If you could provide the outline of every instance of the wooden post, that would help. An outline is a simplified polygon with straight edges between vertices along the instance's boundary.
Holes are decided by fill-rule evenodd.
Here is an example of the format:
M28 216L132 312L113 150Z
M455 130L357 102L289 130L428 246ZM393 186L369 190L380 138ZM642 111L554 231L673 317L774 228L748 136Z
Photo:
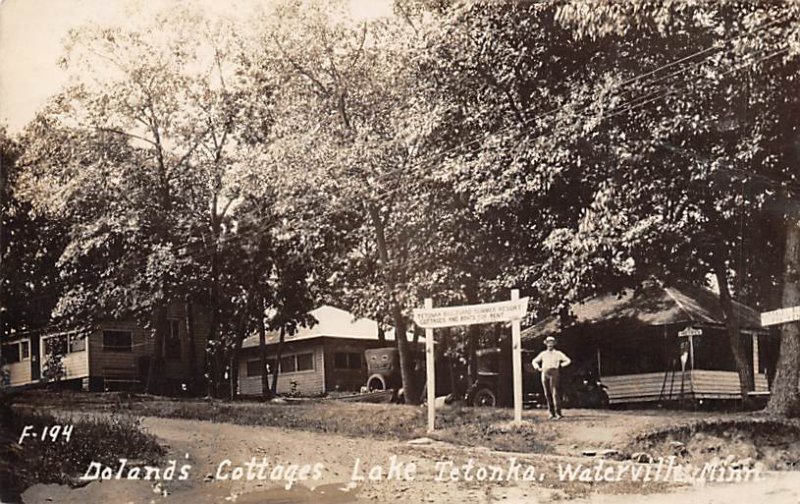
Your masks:
M694 385L694 374L695 366L694 347L693 340L694 336L690 334L689 339L689 349L690 353L689 357L690 357L689 361L691 366L690 377L689 384L690 382L690 391L692 394L693 399L695 392Z
M598 345L597 352L597 379L600 380L601 378L601 351Z
M512 320L512 353L513 375L514 411L514 422L518 424L522 422L522 403L523 399L522 380L522 360L520 326L520 320ZM511 292L511 300L516 302L519 298L519 290L514 288Z
M427 327L425 331L426 365L427 398L428 408L428 432L433 432L435 429L435 376L434 341L434 330ZM425 309L433 309L433 302L431 298L425 298Z
M755 378L759 373L759 357L758 334L753 332L752 336L752 342L753 370L754 384L755 382Z

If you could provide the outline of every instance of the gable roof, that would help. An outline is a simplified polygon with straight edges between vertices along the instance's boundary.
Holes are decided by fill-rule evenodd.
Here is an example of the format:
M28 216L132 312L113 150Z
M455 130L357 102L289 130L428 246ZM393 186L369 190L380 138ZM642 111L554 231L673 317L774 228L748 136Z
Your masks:
M351 312L328 305L323 305L308 313L319 322L311 327L299 327L297 332L292 335L286 334L284 341L288 342L304 340L320 337L346 338L378 341L378 323L372 319L362 318L356 318ZM245 339L242 344L243 348L259 346L259 336L255 334ZM279 342L279 332L271 331L266 334L266 344L273 344ZM385 330L386 341L394 341L394 329Z
M608 294L596 296L571 306L571 311L575 318L567 328L583 325L589 325L607 323L656 326L677 324L712 325L724 325L724 316L721 309L718 295L707 288L686 285L663 287L653 282L648 282L639 290L629 289L619 294ZM521 336L523 340L532 340L557 335L562 329L559 316L551 316L522 331ZM734 303L734 309L738 317L742 328L761 329L760 314L751 308L739 303Z

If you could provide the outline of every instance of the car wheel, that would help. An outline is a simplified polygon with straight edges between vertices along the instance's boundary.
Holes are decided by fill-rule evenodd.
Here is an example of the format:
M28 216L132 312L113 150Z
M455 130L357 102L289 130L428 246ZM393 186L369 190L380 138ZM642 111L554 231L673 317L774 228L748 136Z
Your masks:
M495 407L497 403L496 395L491 389L483 387L479 389L475 392L473 396L472 405L478 407Z
M610 405L610 400L608 395L606 391L605 390L601 390L600 389L599 394L598 408L603 409L608 409Z
M385 380L380 374L373 374L368 380L367 384L367 388L370 392L375 391L379 391L384 390L387 388Z

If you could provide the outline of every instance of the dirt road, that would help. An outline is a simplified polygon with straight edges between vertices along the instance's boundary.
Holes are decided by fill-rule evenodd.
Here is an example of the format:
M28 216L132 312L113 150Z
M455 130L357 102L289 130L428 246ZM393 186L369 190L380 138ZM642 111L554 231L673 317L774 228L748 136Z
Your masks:
M759 502L768 497L772 504L800 502L800 473L769 474L760 482L681 486L636 482L608 483L604 481L593 483L564 482L559 480L559 469L582 462L587 468L596 463L592 460L552 456L523 456L477 448L468 449L439 443L416 445L392 441L379 441L265 427L252 427L196 421L155 418L145 418L142 425L170 447L166 462L159 475L166 479L169 461L175 460L172 480L156 482L130 478L131 472L120 473L121 480L93 481L83 488L71 489L54 485L36 485L23 494L26 503L178 503L234 502L239 503L436 502L459 503L518 502L526 504L568 499L609 504L638 502L646 492L649 504Z

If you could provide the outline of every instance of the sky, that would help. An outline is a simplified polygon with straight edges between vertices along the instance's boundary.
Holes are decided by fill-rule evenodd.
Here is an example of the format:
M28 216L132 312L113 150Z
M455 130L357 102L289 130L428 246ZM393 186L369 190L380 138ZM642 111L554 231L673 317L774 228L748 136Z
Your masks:
M48 97L56 93L66 81L67 75L58 67L57 62L62 53L62 41L71 29L87 24L118 25L145 18L168 7L184 4L204 10L207 16L246 17L264 3L257 0L0 0L0 124L5 124L12 133L20 131L24 126L46 102ZM390 0L349 0L351 11L355 17L370 19L392 13Z

